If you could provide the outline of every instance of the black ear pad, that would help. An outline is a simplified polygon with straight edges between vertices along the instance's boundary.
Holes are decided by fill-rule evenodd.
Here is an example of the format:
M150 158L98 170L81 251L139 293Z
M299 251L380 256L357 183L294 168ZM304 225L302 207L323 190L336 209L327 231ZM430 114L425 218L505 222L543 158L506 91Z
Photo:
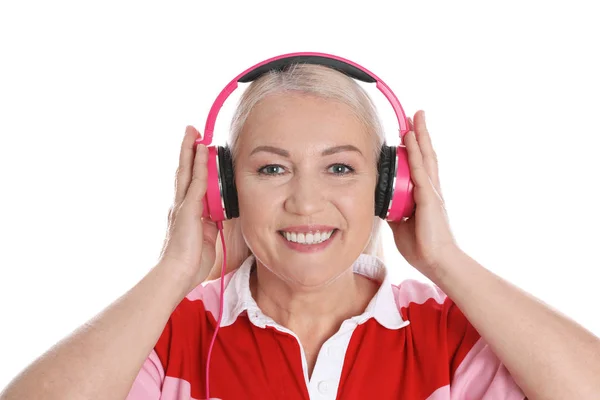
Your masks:
M234 173L231 151L230 151L229 147L224 147L218 146L219 171L221 186L223 202L227 219L230 219L239 217L239 211L237 191L235 184Z
M375 215L385 220L393 192L393 180L395 175L396 163L396 146L388 146L383 144L378 162L378 179L375 191Z

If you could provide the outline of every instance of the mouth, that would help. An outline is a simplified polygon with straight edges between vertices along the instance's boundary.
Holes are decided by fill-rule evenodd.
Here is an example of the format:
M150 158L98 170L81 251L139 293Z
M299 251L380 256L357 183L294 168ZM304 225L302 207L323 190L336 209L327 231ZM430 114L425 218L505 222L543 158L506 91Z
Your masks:
M287 242L292 243L299 245L308 246L316 245L328 242L335 236L339 229L335 228L327 231L299 232L277 231Z

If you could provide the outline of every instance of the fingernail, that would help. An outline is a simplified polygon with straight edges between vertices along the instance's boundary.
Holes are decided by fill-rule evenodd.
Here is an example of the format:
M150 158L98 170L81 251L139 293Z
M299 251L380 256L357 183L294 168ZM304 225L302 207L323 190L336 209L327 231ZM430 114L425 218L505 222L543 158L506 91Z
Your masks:
M425 113L425 112L424 110L422 114L423 116L423 121L426 122Z

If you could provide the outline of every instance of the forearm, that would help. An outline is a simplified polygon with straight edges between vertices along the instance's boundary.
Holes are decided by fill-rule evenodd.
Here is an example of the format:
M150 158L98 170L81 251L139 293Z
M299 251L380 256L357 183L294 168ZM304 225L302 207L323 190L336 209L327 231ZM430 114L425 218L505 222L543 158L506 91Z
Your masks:
M525 292L489 271L459 249L449 251L432 279L457 305L507 368L515 380L530 399L588 399L597 398L600 388L600 339L579 325Z
M183 297L184 279L176 276L165 266L156 266L139 283L103 311L53 347L17 376L0 395L0 400L35 399L68 399L125 398L144 361L152 350L172 312Z

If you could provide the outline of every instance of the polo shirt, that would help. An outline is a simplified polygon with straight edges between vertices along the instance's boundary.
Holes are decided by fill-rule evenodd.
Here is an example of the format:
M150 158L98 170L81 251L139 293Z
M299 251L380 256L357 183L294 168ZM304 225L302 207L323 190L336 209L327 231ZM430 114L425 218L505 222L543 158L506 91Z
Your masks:
M250 291L249 280L255 258L252 254L236 269L225 276L224 306L222 320L212 352L210 367L210 396L224 400L252 399L321 400L396 399L435 400L458 399L525 399L524 395L505 367L451 299L433 284L410 279L397 284L391 283L386 265L378 257L361 254L352 266L354 273L382 283L363 313L344 320L337 332L325 342L320 350L310 380L307 371L307 362L298 337L291 331L261 312ZM207 355L216 325L220 304L220 278L198 286L183 299L171 315L159 339L137 375L127 399L198 400L205 399L205 379Z

